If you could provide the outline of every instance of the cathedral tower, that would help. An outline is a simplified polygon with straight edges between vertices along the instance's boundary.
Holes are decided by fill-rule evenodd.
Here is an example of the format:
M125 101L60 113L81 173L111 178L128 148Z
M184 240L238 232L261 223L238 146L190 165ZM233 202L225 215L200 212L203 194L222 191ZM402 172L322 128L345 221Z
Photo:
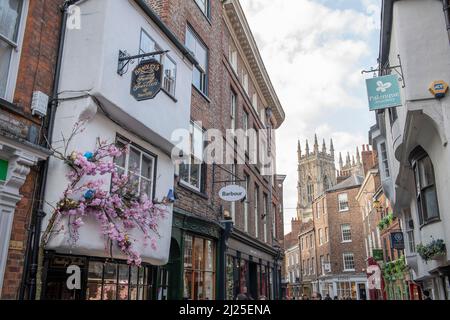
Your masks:
M334 147L332 139L328 153L325 141L324 140L320 151L317 135L316 134L314 142L314 147L312 152L310 152L308 139L306 142L306 146L304 154L302 151L300 140L298 143L298 195L297 217L305 222L312 218L312 201L328 189L336 184L336 173Z

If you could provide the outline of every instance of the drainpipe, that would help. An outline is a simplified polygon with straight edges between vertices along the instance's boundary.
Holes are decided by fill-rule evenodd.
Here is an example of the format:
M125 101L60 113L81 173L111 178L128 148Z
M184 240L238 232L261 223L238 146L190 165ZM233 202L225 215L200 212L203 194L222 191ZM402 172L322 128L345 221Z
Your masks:
M46 215L43 209L43 200L45 196L49 162L47 160L40 164L40 175L39 179L41 183L39 188L37 206L33 212L33 219L34 223L31 227L29 239L27 245L26 260L24 264L26 268L24 271L25 279L25 285L29 287L26 297L27 301L36 299L37 285L37 277L39 258L40 237L41 237L43 219ZM62 19L60 31L58 53L52 94L52 98L49 104L49 115L46 126L47 130L47 140L52 141L55 117L58 104L58 96L61 68L62 57L64 48L65 34L68 16L68 10L71 5L75 4L79 0L66 0L62 7ZM25 299L25 289L23 283L20 292L20 299Z
M449 41L450 43L450 15L449 11L450 9L449 4L449 0L443 0L443 8L445 16L446 25L447 31L448 33Z

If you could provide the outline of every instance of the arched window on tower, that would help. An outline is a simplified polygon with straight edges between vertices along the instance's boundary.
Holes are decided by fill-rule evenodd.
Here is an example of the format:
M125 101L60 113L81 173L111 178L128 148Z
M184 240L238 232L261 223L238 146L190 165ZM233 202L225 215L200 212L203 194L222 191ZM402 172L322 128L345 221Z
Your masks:
M329 181L328 177L326 176L325 175L323 183L324 193L327 190L331 187Z
M314 198L314 185L312 180L311 177L308 177L307 186L307 190L308 202L311 203L313 202Z
M439 219L440 216L435 181L435 176L433 164L428 154L422 147L419 146L411 152L409 160L413 168L416 186L416 195L417 207L420 224L424 225Z

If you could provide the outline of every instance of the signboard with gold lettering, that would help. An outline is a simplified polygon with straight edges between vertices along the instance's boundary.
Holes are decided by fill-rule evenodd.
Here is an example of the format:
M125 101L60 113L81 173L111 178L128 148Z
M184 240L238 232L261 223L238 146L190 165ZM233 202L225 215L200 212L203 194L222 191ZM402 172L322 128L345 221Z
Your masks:
M153 99L159 92L161 88L162 82L163 69L160 62L154 59L150 59L141 61L133 71L132 76L131 90L131 94L136 100L140 101L149 99Z

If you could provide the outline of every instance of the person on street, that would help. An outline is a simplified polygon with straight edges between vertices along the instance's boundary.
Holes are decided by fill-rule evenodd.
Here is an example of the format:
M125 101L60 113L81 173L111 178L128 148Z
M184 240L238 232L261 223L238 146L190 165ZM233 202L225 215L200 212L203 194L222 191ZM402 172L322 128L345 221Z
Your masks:
M326 294L325 298L323 299L326 300L332 300L329 294Z
M424 298L425 296L424 300L432 300L432 298L430 296L430 292L428 290L424 290L423 292Z

